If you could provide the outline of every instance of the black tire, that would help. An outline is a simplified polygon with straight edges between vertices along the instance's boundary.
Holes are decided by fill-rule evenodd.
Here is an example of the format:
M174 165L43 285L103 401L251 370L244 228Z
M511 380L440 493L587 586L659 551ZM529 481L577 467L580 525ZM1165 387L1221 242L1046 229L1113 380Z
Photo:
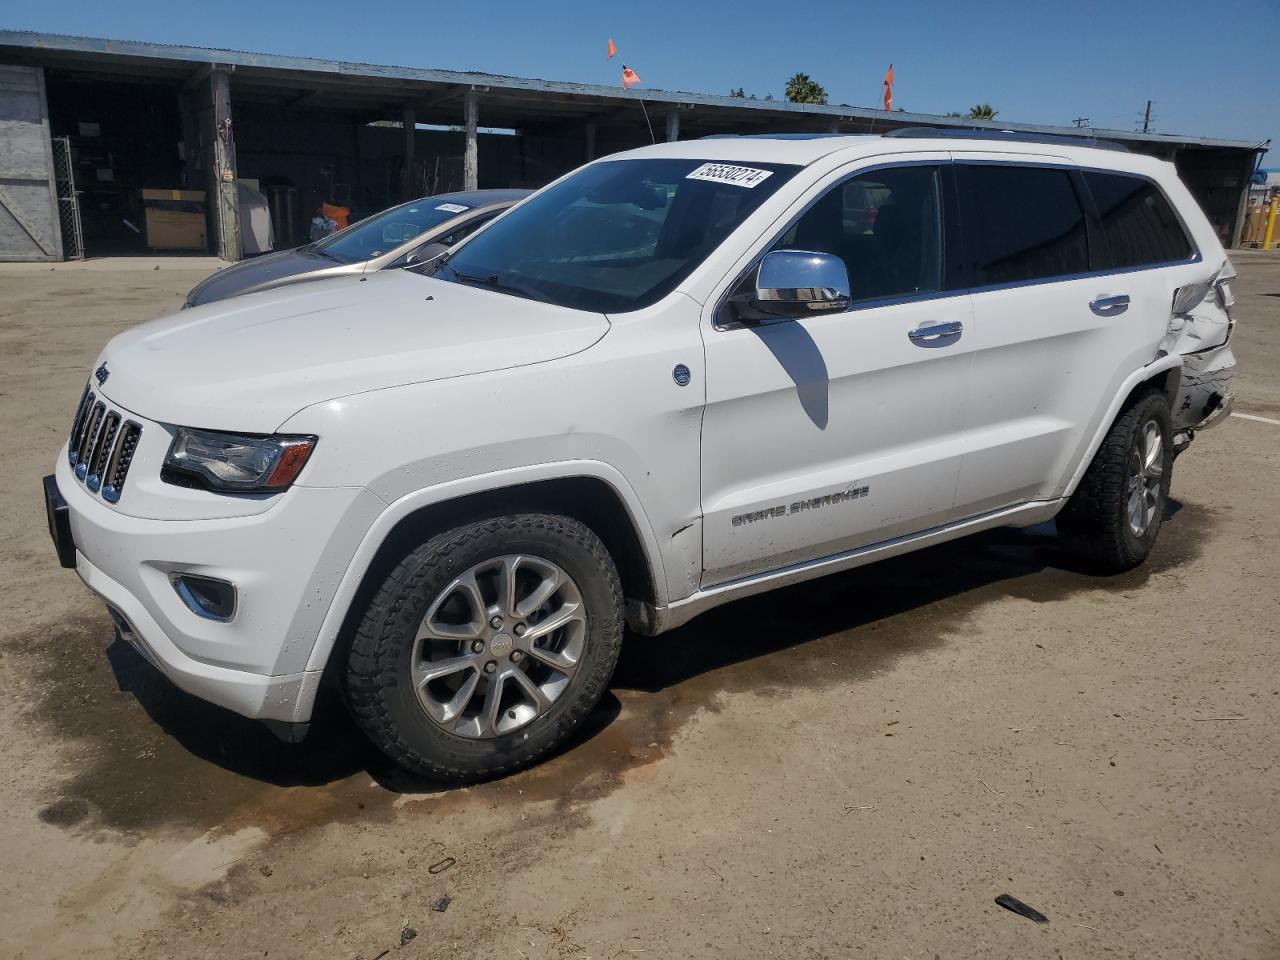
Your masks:
M383 753L410 771L437 781L462 783L499 777L534 763L563 743L591 712L607 688L620 652L623 629L623 601L618 572L603 543L587 526L566 516L523 514L473 522L436 535L403 558L377 590L354 635L347 659L345 688L348 705L360 728ZM562 692L540 716L508 733L483 739L455 735L433 721L419 702L410 678L418 629L433 600L465 571L492 558L514 554L531 555L556 565L574 580L585 608L585 639L577 669Z
M1134 398L1113 423L1076 490L1057 518L1057 529L1065 547L1089 568L1100 573L1116 573L1131 569L1144 561L1152 550L1160 529L1170 488L1173 460L1171 415L1167 399L1162 392L1152 389ZM1144 433L1148 424L1154 424L1159 432L1161 443L1161 472L1153 516L1141 533L1135 533L1129 521L1129 487L1135 456L1141 456Z

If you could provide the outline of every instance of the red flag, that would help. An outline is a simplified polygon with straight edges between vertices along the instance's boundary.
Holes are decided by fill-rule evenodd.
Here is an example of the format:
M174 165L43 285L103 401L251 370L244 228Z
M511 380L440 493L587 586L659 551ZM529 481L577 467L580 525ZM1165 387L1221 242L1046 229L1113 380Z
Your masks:
M884 89L883 94L884 110L890 113L893 100L892 94L893 74L893 65L890 64L884 79Z
M641 81L637 74L628 67L624 65L621 74L621 78L624 89L628 89L632 86L639 84Z
M617 52L616 46L610 37L607 41L607 47L606 49L607 59L611 59Z

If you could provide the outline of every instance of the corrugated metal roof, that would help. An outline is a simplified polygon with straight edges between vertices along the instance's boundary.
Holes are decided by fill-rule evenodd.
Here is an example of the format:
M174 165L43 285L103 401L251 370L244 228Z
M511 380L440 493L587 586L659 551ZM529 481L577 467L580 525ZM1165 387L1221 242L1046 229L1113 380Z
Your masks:
M644 100L648 104L713 107L719 110L759 111L783 118L805 116L837 121L843 118L872 121L883 120L893 125L920 125L1006 130L1123 141L1258 150L1270 141L1259 141L1142 133L1101 128L1081 128L1002 121L981 121L909 112L886 113L881 110L845 105L796 104L779 100L753 100L689 92L652 89L624 91L618 87L507 76L497 74L382 65L178 45L83 37L0 29L0 60L6 47L31 54L43 51L111 59L140 59L200 65L217 64L283 72L341 76L346 79L396 80L441 85L472 86L526 93L546 93L619 102Z

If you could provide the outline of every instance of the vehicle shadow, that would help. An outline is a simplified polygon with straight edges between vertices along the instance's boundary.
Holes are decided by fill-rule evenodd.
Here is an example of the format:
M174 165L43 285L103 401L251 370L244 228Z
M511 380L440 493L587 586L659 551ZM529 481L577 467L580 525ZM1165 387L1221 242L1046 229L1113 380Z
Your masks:
M1145 579L1147 568L1113 576L1099 576L1062 549L1053 521L1030 528L992 530L797 585L749 597L712 610L680 628L653 638L638 638L626 645L612 683L613 688L655 693L700 675L802 646L817 639L891 621L913 611L924 610L949 599L965 597L974 605L1003 594L1000 583L1023 580L1017 594L1041 602L1061 599L1080 589L1131 586L1134 578ZM1167 524L1179 513L1183 505L1170 497L1163 517ZM1147 564L1159 565L1155 555Z
M265 725L183 692L118 636L106 652L119 689L132 695L153 722L189 754L244 777L282 787L323 785L352 775L379 763L382 756L360 733L348 715L337 702L324 702L316 713L309 735L299 744L289 744L276 737Z
M1147 567L1111 579L1087 575L1062 551L1051 523L1024 530L996 530L725 605L670 633L654 638L629 636L609 692L560 753L568 753L600 736L619 718L622 708L619 696L654 695L698 677L714 674L712 688L739 689L770 682L770 658L823 638L901 621L899 629L880 631L880 642L908 653L932 607L947 601L949 617L1009 592L1041 603L1060 599L1079 589L1131 588ZM321 700L308 736L300 745L281 742L263 725L181 692L119 637L107 650L118 688L132 695L154 724L188 754L244 778L283 787L326 785L363 772L394 792L436 791L438 787L400 771L367 741L334 697ZM1170 499L1165 515L1166 535L1187 524L1177 516L1182 504ZM739 665L750 663L756 668L743 672Z

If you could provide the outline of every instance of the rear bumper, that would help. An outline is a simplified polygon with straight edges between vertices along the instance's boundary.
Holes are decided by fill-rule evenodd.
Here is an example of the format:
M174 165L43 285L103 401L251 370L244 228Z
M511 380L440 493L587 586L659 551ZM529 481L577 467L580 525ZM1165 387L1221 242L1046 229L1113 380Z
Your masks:
M1206 430L1219 424L1230 415L1234 402L1234 395L1229 393L1224 396L1217 396L1217 401L1210 411L1200 422L1195 425L1194 430Z
M1178 392L1173 407L1173 420L1175 432L1204 430L1219 424L1230 412L1234 397L1231 388L1236 362L1229 342L1220 346L1184 355Z

